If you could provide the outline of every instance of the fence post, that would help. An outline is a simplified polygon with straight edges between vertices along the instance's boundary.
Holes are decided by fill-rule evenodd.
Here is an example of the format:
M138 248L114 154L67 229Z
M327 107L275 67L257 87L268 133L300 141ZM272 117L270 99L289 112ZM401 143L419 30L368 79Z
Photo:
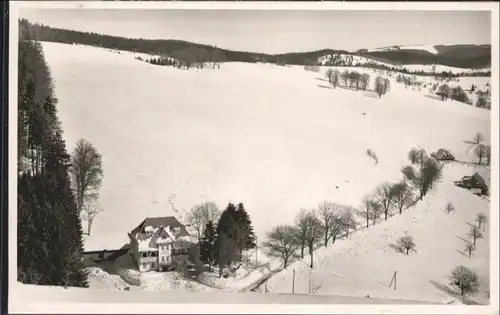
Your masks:
M295 276L295 269L293 269L293 273L292 288L292 294L294 294L294 290Z
M392 286L394 282L394 285L397 285L395 284L396 270L393 274L393 277L391 279L391 283L390 281L389 287L393 287ZM395 287L394 288L395 290Z
M394 274L394 290L396 290L396 286L397 276L397 271L395 271Z
M255 263L256 261L256 266L258 266L258 242L257 237L255 238L256 244L256 258Z
M310 269L309 276L309 289L308 291L310 295L311 293L311 286L312 282L311 284L312 278L312 269Z

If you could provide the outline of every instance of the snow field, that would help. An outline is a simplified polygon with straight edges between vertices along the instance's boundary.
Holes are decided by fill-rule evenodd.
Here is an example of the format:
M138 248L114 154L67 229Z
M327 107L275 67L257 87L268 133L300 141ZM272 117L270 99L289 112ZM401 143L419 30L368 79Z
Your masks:
M488 303L489 279L489 226L485 232L485 238L477 240L477 250L470 259L463 252L468 236L469 224L475 224L476 213L482 212L489 216L489 202L473 194L469 191L454 186L452 180L472 172L472 166L453 164L446 166L444 179L437 190L414 207L406 211L401 215L397 214L384 223L381 219L379 224L356 232L348 239L338 240L336 244L314 251L315 267L312 271L312 281L322 285L316 294L342 294L352 296L366 296L384 298L399 298L413 300L422 300L446 303L453 301L456 297L438 289L435 285L449 285L448 277L454 267L461 264L467 266L478 273L481 283L480 293L471 299L479 303ZM270 292L291 292L292 274L296 268L295 291L301 293L307 293L309 286L309 257L305 257L304 262L299 261L271 278L266 285ZM398 252L391 246L396 244L398 237L409 235L414 238L417 252L406 255ZM455 205L457 211L448 215L444 210L445 204L450 201ZM388 287L394 271L397 271L397 290Z
M465 142L481 131L490 142L490 112L452 101L444 102L425 97L422 92L406 89L393 80L389 93L381 98L368 91L353 91L342 88L333 89L324 79L324 70L318 73L304 71L302 67L282 67L260 64L226 63L219 70L203 69L183 70L152 65L134 59L132 54L119 54L87 46L43 43L44 53L54 79L60 119L69 153L80 137L90 140L103 156L104 178L99 200L104 210L95 220L91 236L85 239L85 250L120 248L128 240L127 233L148 216L181 215L198 203L212 199L223 209L228 202L243 202L249 212L259 241L265 239L265 233L278 224L292 223L301 208L312 208L325 199L357 207L362 197L384 181L394 182L401 178L400 168L407 164L407 150L418 145L430 152L442 147L447 148L460 160L475 161L469 145ZM317 266L324 283L318 291L327 294L349 293L355 295L412 296L442 301L448 299L428 281L444 282L443 276L451 271L451 264L464 259L455 250L458 235L463 235L467 228L465 220L474 220L473 211L487 211L488 202L449 184L472 171L459 164L447 167L445 179L436 192L411 211L365 231L359 231L349 239L317 252ZM388 248L390 242L407 230L412 232L420 251L417 255L406 257ZM268 289L277 292L289 292L289 268L268 281ZM186 283L166 284L177 280L154 274L146 290L162 290L162 286L188 287ZM448 228L443 244L451 252L436 271L430 271L441 250L434 240ZM459 221L445 216L439 211L447 198L456 204ZM398 270L398 290L394 292L378 282L388 282L394 270ZM476 267L487 276L483 262L484 253L478 247ZM246 286L240 284L215 283L216 287L239 289ZM262 273L258 270L245 276L245 281L258 280ZM371 148L379 158L378 166L365 153ZM303 291L306 275L296 278L297 289ZM465 216L467 209L461 209L465 204L471 207L471 215ZM173 213L169 198L180 212ZM439 229L433 224L441 221Z

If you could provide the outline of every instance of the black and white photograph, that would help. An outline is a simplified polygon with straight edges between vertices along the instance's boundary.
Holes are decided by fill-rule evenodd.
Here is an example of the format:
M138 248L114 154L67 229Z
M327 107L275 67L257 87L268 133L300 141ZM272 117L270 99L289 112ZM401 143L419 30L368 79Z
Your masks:
M498 313L498 3L323 3L294 5L255 3L171 3L44 1L12 1L10 16L10 226L10 311L61 312L237 313L282 312L323 313L341 310L356 313L381 311L484 314Z

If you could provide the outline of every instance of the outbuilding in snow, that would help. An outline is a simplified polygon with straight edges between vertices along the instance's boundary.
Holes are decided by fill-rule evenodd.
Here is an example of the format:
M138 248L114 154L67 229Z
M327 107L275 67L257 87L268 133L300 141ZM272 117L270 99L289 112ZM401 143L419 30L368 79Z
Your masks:
M432 153L431 156L437 160L444 161L454 161L455 159L455 158L448 150L441 148L436 152Z

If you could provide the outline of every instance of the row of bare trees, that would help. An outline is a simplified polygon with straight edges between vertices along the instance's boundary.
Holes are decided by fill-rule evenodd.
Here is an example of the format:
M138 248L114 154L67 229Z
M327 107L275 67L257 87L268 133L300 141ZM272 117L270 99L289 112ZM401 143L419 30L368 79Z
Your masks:
M194 67L199 69L203 69L207 66L213 68L211 69L220 68L220 63L227 60L225 53L221 50L216 49L214 50L209 50L202 48L191 47L173 52L167 56L153 57L149 59L144 59L140 57L136 57L137 60L144 61L155 65L170 66L175 67L180 69L183 68L189 69Z
M460 86L451 87L446 83L441 85L437 88L436 95L440 96L442 101L448 100L449 99L454 100L471 105L473 105L472 101L468 96L465 90ZM491 109L491 102L489 102L487 97L481 93L477 93L478 95L475 106L479 108Z
M480 283L478 275L472 270L464 266L458 266L453 270L451 275L449 278L451 285L459 290L462 299L465 303L466 296L474 294L478 292ZM476 249L477 240L484 237L484 233L487 221L487 216L483 213L478 213L475 218L476 225L471 225L467 236L472 240L466 242L464 251L468 256L470 258Z
M304 68L306 71L319 72L320 70L320 66L318 65L305 65Z
M411 165L402 168L403 178L400 182L392 184L386 182L378 186L373 194L363 197L360 208L356 209L350 206L327 201L320 203L316 209L308 210L302 210L297 216L294 225L280 225L272 229L267 236L268 241L264 244L270 255L281 257L286 268L290 259L294 257L304 258L304 251L307 246L310 256L310 265L312 269L314 263L313 254L314 247L321 242L326 248L329 243L334 244L340 235L349 237L349 232L356 229L359 224L356 219L356 215L362 218L367 228L371 225L375 225L382 215L386 221L395 210L400 214L406 209L414 205L417 201L422 199L442 178L442 169L443 165L433 158L427 155L426 150L413 148L408 154ZM300 249L300 255L296 254Z
M333 86L335 89L341 81L344 87L355 88L358 92L360 89L364 91L368 89L370 81L370 75L367 73L361 73L355 70L353 71L344 70L342 73L337 69L328 68L325 75L328 80ZM390 85L389 79L378 76L375 79L375 91L380 97L388 92Z
M316 246L321 243L326 247L329 243L334 244L338 237L342 235L349 236L349 232L357 227L357 223L354 215L355 211L351 207L324 200L318 207L310 210L302 209L297 216L294 225L279 225L273 228L267 235L267 240L264 245L270 255L280 257L286 269L291 258L298 257L303 258L306 247L310 256L310 267L313 268L314 262L313 252Z
M342 73L337 69L328 68L325 75L328 80L335 88L339 85L340 81L342 81L344 86L352 88L355 87L357 92L360 89L365 91L368 87L370 79L370 75L366 73L361 74L360 72L356 71L352 71L344 70Z
M366 221L366 227L370 227L370 221L374 226L378 219L383 215L386 221L395 210L400 214L406 209L414 205L418 200L422 200L425 195L442 179L442 171L443 165L435 159L427 155L426 150L414 148L409 151L408 158L411 164L402 168L403 178L400 182L391 184L386 182L379 185L375 190L373 194L364 196L362 200L362 204L358 213Z
M465 247L465 251L467 252L469 257L471 257L472 253L472 252L476 250L476 244L477 240L484 237L484 234L486 226L487 220L487 216L483 213L478 213L475 218L477 225L471 225L468 233L467 236L469 236L472 240L471 242L467 242Z

